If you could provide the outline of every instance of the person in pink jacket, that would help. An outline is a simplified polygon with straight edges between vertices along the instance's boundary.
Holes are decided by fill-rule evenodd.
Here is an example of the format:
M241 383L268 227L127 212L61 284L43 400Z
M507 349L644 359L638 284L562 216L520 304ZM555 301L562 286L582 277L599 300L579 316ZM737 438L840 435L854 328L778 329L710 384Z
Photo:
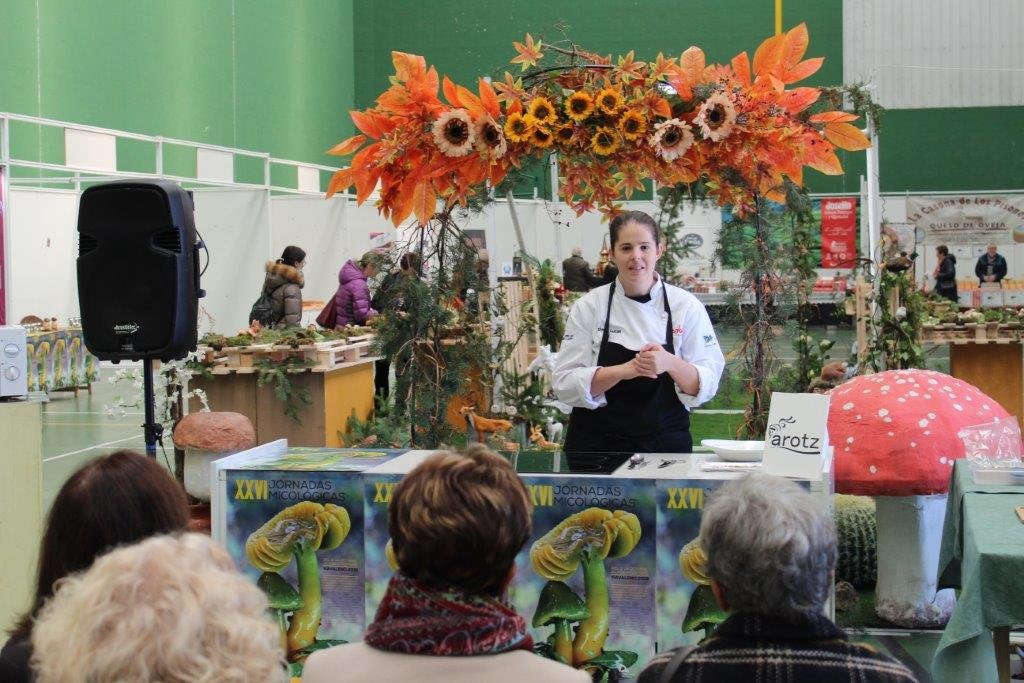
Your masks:
M348 260L339 272L339 286L335 294L336 322L335 329L350 325L364 325L368 319L378 313L372 308L368 280L378 273L378 255L373 252L367 252L358 261Z

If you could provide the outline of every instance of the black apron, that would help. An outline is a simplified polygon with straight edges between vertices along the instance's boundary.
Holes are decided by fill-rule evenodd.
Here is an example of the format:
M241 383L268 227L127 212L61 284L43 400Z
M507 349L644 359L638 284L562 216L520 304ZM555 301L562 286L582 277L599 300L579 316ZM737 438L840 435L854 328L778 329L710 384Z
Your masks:
M692 438L689 431L689 412L679 401L674 382L667 371L654 378L638 377L618 382L605 393L607 405L594 409L575 407L571 414L564 449L567 454L606 453L688 453L692 451ZM614 281L610 285L607 312L597 362L597 366L608 367L631 361L639 353L609 341L610 313L616 285ZM667 285L663 284L664 309L667 315L664 349L675 355L672 335L673 325L672 315L667 296Z

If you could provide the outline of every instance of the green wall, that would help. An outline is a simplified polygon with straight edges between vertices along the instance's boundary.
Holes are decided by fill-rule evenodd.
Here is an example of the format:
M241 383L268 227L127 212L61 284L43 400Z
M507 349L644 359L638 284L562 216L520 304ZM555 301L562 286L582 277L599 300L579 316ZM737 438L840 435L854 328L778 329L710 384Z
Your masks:
M354 104L353 0L100 0L5 0L0 6L0 110L128 131L268 152L275 157L320 163L334 162L322 152L353 129L346 113ZM24 158L60 162L60 133L14 136L23 143L11 152ZM144 144L126 143L119 148L119 160L133 170L152 170L151 151ZM170 172L187 171L194 155L170 152ZM239 162L239 179L262 181L262 170L256 165Z

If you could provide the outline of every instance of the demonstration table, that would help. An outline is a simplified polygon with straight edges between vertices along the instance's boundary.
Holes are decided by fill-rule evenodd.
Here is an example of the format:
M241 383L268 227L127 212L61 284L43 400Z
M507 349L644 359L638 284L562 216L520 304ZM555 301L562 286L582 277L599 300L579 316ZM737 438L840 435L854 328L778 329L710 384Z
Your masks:
M1024 573L1024 526L1015 515L1015 507L1024 505L1024 486L975 485L968 462L961 460L956 463L949 493L939 561L939 588L960 588L958 601L934 656L932 670L936 682L1009 680L1009 627L1024 623L1024 596L1020 588L1020 578Z

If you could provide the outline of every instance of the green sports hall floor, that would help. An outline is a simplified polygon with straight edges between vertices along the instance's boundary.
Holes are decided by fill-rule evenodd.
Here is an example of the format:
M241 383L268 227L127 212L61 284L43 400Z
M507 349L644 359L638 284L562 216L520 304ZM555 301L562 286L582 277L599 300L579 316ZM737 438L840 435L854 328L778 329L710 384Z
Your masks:
M113 374L110 368L101 368L100 381L94 383L91 395L83 389L76 398L71 392L52 392L48 403L43 406L43 432L42 437L43 455L43 505L48 509L59 488L70 474L91 458L125 448L145 450L141 426L144 418L140 407L124 416L110 416L106 409L114 400L115 396L131 390L126 386L114 386L107 379ZM880 649L887 650L913 668L922 682L930 680L929 669L930 661L939 638L937 634L904 634L876 636L863 639ZM158 447L157 461L163 464L174 461L169 434L165 439L167 447L167 461Z

